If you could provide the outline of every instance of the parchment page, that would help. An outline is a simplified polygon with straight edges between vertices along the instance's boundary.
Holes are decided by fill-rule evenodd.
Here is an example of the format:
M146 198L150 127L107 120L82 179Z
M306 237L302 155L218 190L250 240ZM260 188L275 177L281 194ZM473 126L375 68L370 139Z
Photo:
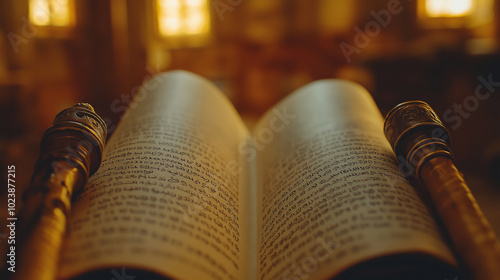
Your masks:
M231 104L210 82L184 71L174 71L158 75L145 83L142 91L138 93L127 114L106 146L102 165L81 193L74 205L69 234L64 247L59 278L65 279L77 274L99 268L115 267L122 268L136 268L150 270L175 279L241 279L242 267L248 260L245 235L248 231L247 216L248 209L243 209L241 201L248 198L242 181L244 170L237 147L247 140L248 132ZM109 279L115 276L110 270Z
M390 147L383 134L383 120L369 93L362 87L350 82L335 80L322 80L303 87L268 112L258 124L253 134L257 156L258 220L258 278L263 280L272 279L326 279L355 264L375 257L404 252L427 253L451 264L455 263L453 256L443 240L433 219L413 188L398 172L398 167ZM276 125L279 119L287 119L286 125Z

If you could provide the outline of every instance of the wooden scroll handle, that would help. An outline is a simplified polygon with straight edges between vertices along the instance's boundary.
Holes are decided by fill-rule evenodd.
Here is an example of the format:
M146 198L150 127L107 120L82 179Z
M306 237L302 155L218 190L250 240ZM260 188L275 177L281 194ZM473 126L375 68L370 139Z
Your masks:
M52 125L45 133L41 142L40 155L37 161L30 186L23 195L23 206L16 222L19 224L19 236L16 272L11 274L11 279L24 280L55 280L61 245L66 231L68 216L70 212L72 194L84 186L89 176L93 174L100 166L102 153L107 133L106 123L97 115L89 104L80 103L60 112L56 117Z
M453 156L450 147L450 135L445 127L428 104L420 101L409 101L398 105L389 112L385 119L384 132L400 162L419 180L429 193L446 228L455 249L471 276L477 280L489 280L500 279L500 245L491 227L479 207L462 175L455 166Z

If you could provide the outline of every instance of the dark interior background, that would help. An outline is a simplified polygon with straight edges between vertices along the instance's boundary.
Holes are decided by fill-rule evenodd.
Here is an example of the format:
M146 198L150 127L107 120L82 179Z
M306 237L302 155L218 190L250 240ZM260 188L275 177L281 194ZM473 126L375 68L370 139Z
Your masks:
M209 1L175 0L163 2L177 7L177 15L163 9L157 0L132 1L116 0L0 0L0 163L3 177L0 190L2 208L0 217L6 217L5 204L7 165L16 165L18 197L29 183L42 135L59 111L78 102L89 102L113 127L119 120L122 110L144 80L152 74L173 69L183 69L197 73L213 81L227 95L250 126L265 111L293 90L314 80L326 78L350 79L361 84L370 91L383 114L400 102L417 99L429 102L450 130L458 166L466 176L472 190L496 231L500 233L500 96L500 2L496 0L277 0L213 0ZM190 34L181 28L170 34L162 33L159 17L165 14L180 21L190 20L206 22L204 32ZM188 12L188 6L202 3L196 12ZM441 13L425 8L433 4L439 5ZM58 20L58 13L69 15ZM479 98L475 90L481 85ZM446 2L452 5L448 12Z

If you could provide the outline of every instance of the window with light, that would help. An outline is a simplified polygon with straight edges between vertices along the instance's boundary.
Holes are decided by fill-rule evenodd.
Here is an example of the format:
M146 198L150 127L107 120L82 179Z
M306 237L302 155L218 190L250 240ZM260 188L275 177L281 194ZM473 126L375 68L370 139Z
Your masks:
M207 35L210 31L210 17L208 5L208 0L157 0L157 6L158 26L159 34L163 36L196 35Z
M468 16L473 12L474 8L474 0L425 0L425 8L426 14L430 17L455 17Z
M74 4L72 0L29 0L29 18L30 22L34 25L41 26L53 26L64 27L71 26L74 21Z
M471 28L480 26L491 25L493 21L494 15L493 0L419 0L418 5L418 12L421 25L428 28Z

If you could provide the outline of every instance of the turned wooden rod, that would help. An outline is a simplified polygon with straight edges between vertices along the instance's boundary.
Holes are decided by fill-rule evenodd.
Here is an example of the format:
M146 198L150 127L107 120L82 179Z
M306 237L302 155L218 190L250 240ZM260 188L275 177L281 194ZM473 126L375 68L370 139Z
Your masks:
M80 103L60 112L56 117L52 125L45 133L42 139L39 156L30 185L23 195L23 206L17 218L19 226L19 239L17 253L17 263L16 272L9 274L10 279L21 280L52 280L56 278L60 252L67 226L67 222L71 209L71 200L73 193L79 191L84 186L88 179L100 166L107 130L105 122L98 116L90 104Z
M421 180L430 194L433 201L438 201L436 208L441 217L443 222L458 253L468 267L475 279L500 279L500 246L492 229L480 209L465 181L462 175L455 166L452 160L446 157L434 157L427 162L422 168L420 175Z
M409 101L398 105L389 112L385 119L384 132L401 164L407 172L405 175L411 175L419 179L431 198L459 257L465 265L468 273L476 280L500 280L500 245L493 230L478 205L465 181L463 176L456 168L450 146L451 141L449 133L430 106L424 102L418 101Z

